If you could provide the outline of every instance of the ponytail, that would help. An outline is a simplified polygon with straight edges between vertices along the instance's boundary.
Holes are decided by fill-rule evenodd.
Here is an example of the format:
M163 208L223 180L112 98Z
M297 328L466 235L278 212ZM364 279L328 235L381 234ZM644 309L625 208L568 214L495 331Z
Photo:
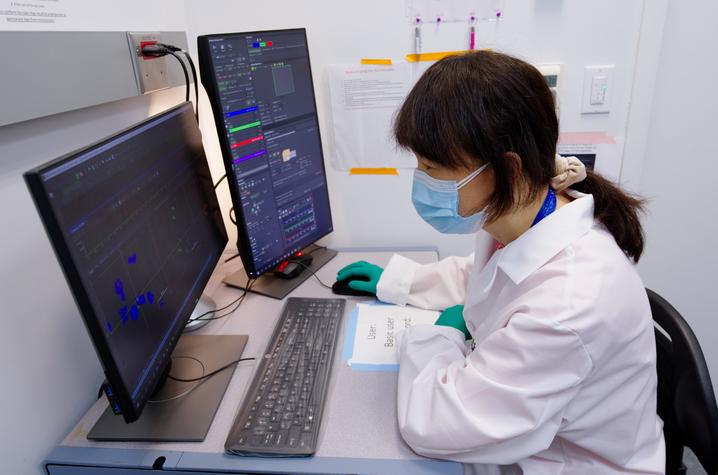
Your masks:
M593 195L594 203L594 217L603 224L613 236L616 242L626 255L635 262L639 262L644 246L644 233L640 222L639 215L643 210L644 200L639 197L626 193L610 181L598 174L587 170L587 175L585 179L572 185L571 188L584 193Z

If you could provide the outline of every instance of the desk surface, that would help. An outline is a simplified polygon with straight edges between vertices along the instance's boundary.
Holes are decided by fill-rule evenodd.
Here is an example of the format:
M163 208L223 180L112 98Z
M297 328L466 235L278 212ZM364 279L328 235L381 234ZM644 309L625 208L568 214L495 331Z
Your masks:
M247 471L262 472L363 473L409 473L413 474L462 473L461 465L422 458L413 453L400 437L396 421L396 372L353 371L342 358L347 319L343 318L316 455L309 458L278 459L238 457L224 454L224 443L257 366L256 360L240 363L236 369L205 440L199 443L94 442L86 440L86 435L107 406L105 398L99 399L47 459L52 474L79 473L78 465L143 469L150 468L157 457L165 457L164 469L207 472ZM280 315L285 302L250 293L235 314L211 323L199 330L196 334L247 334L250 338L242 356L261 355ZM341 252L316 273L324 283L332 283L338 270L345 265L361 259L385 266L393 252ZM205 291L221 307L238 297L242 291L221 284L222 278L242 267L238 258L229 263L218 265ZM337 297L311 277L289 295L295 297ZM399 252L418 262L433 262L438 258L434 251ZM359 302L372 300L365 297L347 297L347 313ZM222 261L231 254L224 253Z

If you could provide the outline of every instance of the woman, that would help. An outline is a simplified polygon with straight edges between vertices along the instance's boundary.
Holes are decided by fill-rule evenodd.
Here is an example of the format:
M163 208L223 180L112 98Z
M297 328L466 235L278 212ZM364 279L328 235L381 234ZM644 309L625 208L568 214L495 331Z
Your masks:
M417 155L412 198L419 215L442 233L471 233L483 228L502 245L484 267L474 266L474 258L449 257L435 264L420 265L400 256L393 256L386 269L363 262L352 264L339 272L338 279L364 277L349 284L356 289L372 291L383 301L444 310L434 326L414 326L399 335L398 425L403 438L418 454L472 464L478 470L486 464L517 465L527 474L664 474L664 446L661 422L656 413L656 377L654 329L645 290L634 266L643 251L643 235L638 216L642 203L593 172L587 172L578 159L555 156L558 128L552 95L540 73L527 63L497 52L477 52L439 60L419 79L397 115L395 131L397 142Z

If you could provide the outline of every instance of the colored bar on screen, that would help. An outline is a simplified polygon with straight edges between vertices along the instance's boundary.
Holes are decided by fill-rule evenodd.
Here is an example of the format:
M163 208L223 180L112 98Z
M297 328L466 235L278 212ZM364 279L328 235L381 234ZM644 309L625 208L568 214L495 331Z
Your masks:
M260 136L255 137L238 142L231 145L231 148L236 148L247 145L251 144L264 139L264 135L260 135Z
M258 110L258 106L253 106L247 108L229 112L225 114L225 118L227 118L246 113L253 112Z
M228 129L228 133L232 133L261 125L261 121L257 121Z
M261 151L235 159L232 163L237 164L243 161L260 156L266 153L266 150L261 150Z

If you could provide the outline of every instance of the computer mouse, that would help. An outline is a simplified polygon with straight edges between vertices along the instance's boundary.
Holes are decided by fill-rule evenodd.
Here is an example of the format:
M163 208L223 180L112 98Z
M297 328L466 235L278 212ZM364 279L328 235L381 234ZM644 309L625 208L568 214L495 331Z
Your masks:
M300 255L298 256L294 256L283 262L275 269L274 274L277 277L284 279L292 279L296 277L306 270L310 272L310 267L313 261L312 256L306 255Z
M374 297L374 293L354 289L348 286L350 281L364 281L366 282L370 280L368 276L354 276L343 279L336 281L332 286L332 290L334 294L342 295L355 296L369 296Z

